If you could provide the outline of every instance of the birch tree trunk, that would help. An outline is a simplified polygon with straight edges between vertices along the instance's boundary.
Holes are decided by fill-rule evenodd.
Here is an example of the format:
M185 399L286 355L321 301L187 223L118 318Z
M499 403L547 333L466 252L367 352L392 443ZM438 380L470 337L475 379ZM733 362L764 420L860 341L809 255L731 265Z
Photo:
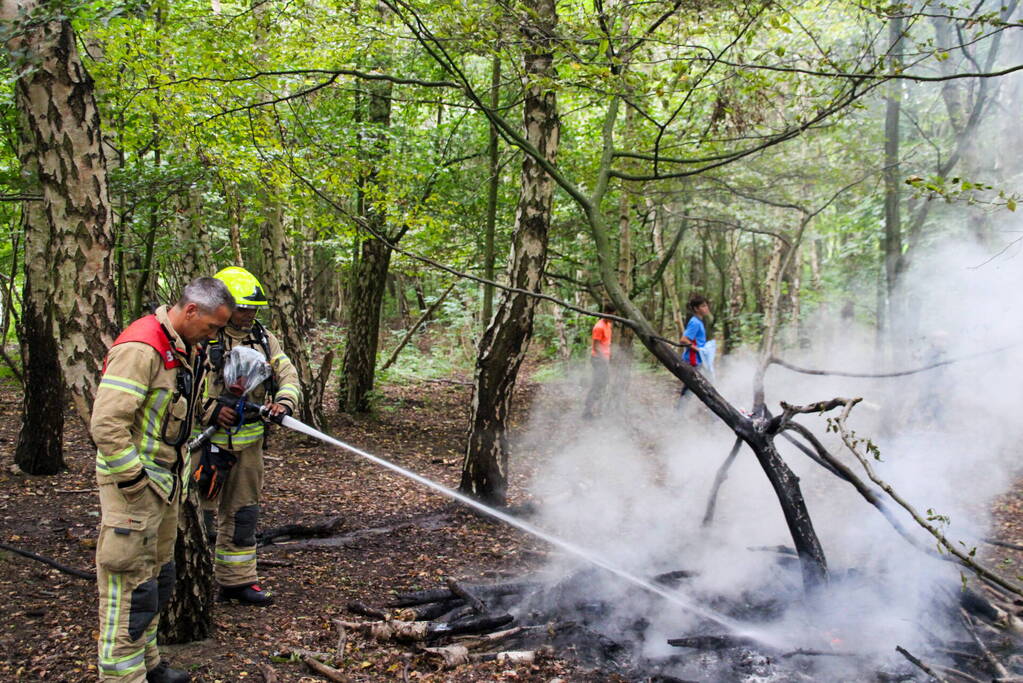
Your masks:
M65 468L62 447L64 420L64 385L52 325L53 311L51 294L50 269L52 254L52 234L41 201L25 201L22 208L22 228L25 238L24 278L21 323L19 333L24 372L22 423L14 456L15 463L24 472L34 475L54 475ZM38 188L38 177L31 143L25 134L28 126L23 124L19 152L22 163L22 173L28 181L28 187Z
M317 429L324 429L323 398L324 387L333 359L333 351L328 351L319 374L314 376L309 351L306 346L306 335L303 326L303 308L291 251L292 242L285 229L282 203L276 203L267 219L263 223L261 234L261 243L264 265L263 277L271 292L271 305L276 316L275 329L280 335L284 349L295 366L302 385L303 399L300 410L301 419Z
M501 505L506 503L508 463L507 422L517 374L529 344L537 299L504 290L495 313L479 343L476 363L468 440L459 489L486 502ZM525 5L532 23L521 27L528 42L524 59L525 86L524 123L526 137L545 159L553 161L556 156L560 133L555 93L543 84L554 72L550 37L558 20L553 0L528 0ZM534 158L526 154L523 160L520 191L509 263L510 286L536 292L540 291L545 267L553 190L553 183Z
M179 510L178 523L178 536L176 540L174 558L176 569L176 579L172 597L161 613L159 628L160 641L166 643L187 643L205 639L211 635L213 626L214 575L213 556L194 489L184 500Z
M88 421L102 363L116 330L113 281L111 276L112 220L99 118L94 97L94 83L79 59L74 33L68 21L47 21L29 27L8 43L8 49L27 57L27 63L17 63L16 97L36 164L43 198L42 208L51 232L52 246L50 268L53 336L66 383L79 416ZM19 8L31 12L36 4L3 2L3 19L16 19Z

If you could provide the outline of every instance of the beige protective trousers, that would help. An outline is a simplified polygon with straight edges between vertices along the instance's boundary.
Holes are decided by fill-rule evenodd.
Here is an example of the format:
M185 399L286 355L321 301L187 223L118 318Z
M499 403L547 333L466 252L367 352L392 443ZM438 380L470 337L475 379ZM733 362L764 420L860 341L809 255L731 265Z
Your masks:
M147 670L159 665L160 655L157 645L159 614L170 598L175 583L174 548L176 538L179 503L177 497L169 504L156 494L151 484L129 501L114 483L99 484L101 519L96 553L100 632L98 642L99 680L123 683L145 682Z
M221 586L230 587L254 584L258 581L257 568L256 532L260 511L260 495L263 483L264 472L262 438L258 442L232 452L237 459L217 500L202 502L207 529L211 528L214 512L217 520L217 531L214 555L215 574L216 580Z

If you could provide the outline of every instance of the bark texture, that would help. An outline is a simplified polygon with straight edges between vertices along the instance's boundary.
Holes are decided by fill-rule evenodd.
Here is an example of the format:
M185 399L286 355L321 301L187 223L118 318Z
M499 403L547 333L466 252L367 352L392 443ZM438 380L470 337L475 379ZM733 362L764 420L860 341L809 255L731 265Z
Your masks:
M159 637L162 643L188 643L208 638L212 632L212 608L214 597L214 573L212 552L202 520L202 516L193 494L183 501L178 520L178 536L175 548L176 581L173 595L161 614Z
M22 471L34 475L50 475L65 470L62 448L64 421L64 386L52 324L53 313L50 295L49 269L50 231L39 202L26 202L23 209L22 223L25 236L25 263L21 328L19 332L24 371L24 386L22 422L14 457L15 462Z
M27 56L25 62L14 64L19 76L16 83L16 96L33 150L43 200L42 209L51 232L52 245L50 269L54 337L65 380L79 415L87 421L103 360L117 328L114 316L114 288L111 274L112 222L99 117L95 102L93 81L80 61L71 24L65 21L50 21L29 27L7 46ZM4 3L4 16L10 14L12 3Z
M379 322L391 256L391 248L372 235L362 242L359 257L353 268L350 297L348 338L343 358L339 397L339 410L351 412L363 412L369 409L368 395L374 385L376 360L379 338ZM367 222L377 234L385 235L386 215L382 207L375 201L379 170L377 166L387 149L386 136L380 133L371 140L367 151L373 167L363 182L368 199L364 213ZM377 130L382 132L390 125L391 83L374 82L368 86L368 123ZM395 243L398 238L394 237L389 240Z
M299 280L291 253L292 241L286 229L282 205L277 204L271 215L263 223L261 234L261 243L264 264L263 281L269 287L271 304L276 318L273 327L279 334L285 350L298 372L303 394L299 419L322 431L326 423L322 408L324 388L333 360L333 351L328 351L319 372L314 375L309 350L306 345L305 317Z
M498 307L478 346L468 439L460 486L462 491L493 504L502 505L506 502L508 453L506 433L508 416L517 375L531 336L537 299L504 290ZM529 45L524 60L524 70L527 79L524 103L525 138L548 160L555 160L559 139L559 122L557 117L555 93L543 84L554 74L550 37L558 20L553 0L530 0L526 4L532 23L521 27ZM510 286L536 292L540 291L545 267L553 188L552 180L532 156L526 155L523 161L520 192L509 264Z

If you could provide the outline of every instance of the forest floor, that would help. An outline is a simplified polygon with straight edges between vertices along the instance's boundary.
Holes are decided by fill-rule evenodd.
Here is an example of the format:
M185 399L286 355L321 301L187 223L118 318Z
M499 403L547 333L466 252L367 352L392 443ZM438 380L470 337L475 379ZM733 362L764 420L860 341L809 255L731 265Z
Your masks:
M275 596L275 604L265 609L216 604L214 636L204 642L162 648L175 667L191 670L197 682L262 680L269 669L279 681L318 681L302 664L280 658L295 648L332 652L339 642L333 619L356 619L344 607L353 599L380 607L397 591L441 587L448 576L471 583L492 583L522 575L543 565L548 551L543 544L501 524L490 522L423 488L349 454L278 429L268 449L262 529L293 523L311 524L339 515L344 542L287 542L262 548L259 555L274 562L260 567L261 584ZM0 550L0 680L95 681L96 585L17 555ZM458 485L470 390L465 378L446 381L425 381L382 387L374 414L358 417L333 415L328 428L337 437L453 488ZM28 477L7 464L0 471L0 540L80 569L93 570L98 504L93 475L94 453L80 423L68 416L66 442L67 471L54 477ZM620 680L571 659L552 657L531 665L474 664L443 672L405 647L380 645L350 634L339 667L350 681L602 681ZM1016 543L1023 535L1023 487L1017 486L995 502L992 535ZM10 463L19 428L20 394L9 385L0 387L0 461ZM511 485L512 505L526 504L525 485L545 448L533 443L516 453ZM521 430L545 387L529 380L529 371L517 390L513 425ZM574 401L580 404L584 388L568 383ZM1010 560L1014 552L1000 549L990 557Z
M279 429L268 446L261 529L293 523L312 524L337 515L343 520L338 533L350 535L343 543L284 543L260 549L260 556L275 564L259 568L262 586L276 597L267 609L216 604L214 636L202 643L162 648L174 667L192 670L195 681L260 681L269 667L280 681L319 680L300 663L283 661L277 655L298 648L333 651L339 638L331 620L355 618L344 607L352 599L381 607L395 591L443 587L446 577L483 584L521 575L543 563L545 546L513 529L478 516L412 482L347 453ZM92 583L0 549L0 680L92 681L96 679L96 586ZM94 452L80 422L68 415L65 443L66 472L52 477L28 477L9 464L0 469L0 541L52 558L67 566L93 571L99 509L94 480ZM382 388L375 413L364 417L332 416L331 434L454 489L458 485L471 386L464 378L452 381L425 381ZM532 666L480 663L441 674L427 661L411 656L409 648L384 647L350 635L339 667L351 681L424 680L609 680L607 676L568 661L550 658ZM18 433L21 398L16 387L0 387L0 461L11 464ZM514 425L526 414L537 385L527 380L518 384ZM521 504L529 462L516 461L510 504Z

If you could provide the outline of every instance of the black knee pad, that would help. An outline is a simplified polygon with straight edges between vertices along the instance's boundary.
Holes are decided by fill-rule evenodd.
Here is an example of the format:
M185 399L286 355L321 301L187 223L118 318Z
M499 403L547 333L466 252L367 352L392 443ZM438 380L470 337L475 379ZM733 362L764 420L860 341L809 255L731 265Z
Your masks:
M255 546L256 542L255 534L260 510L259 505L251 505L240 508L234 515L234 532L232 541L234 545L242 547Z
M176 566L174 561L170 561L162 566L157 578L158 588L158 612L162 611L171 598L175 586L176 578Z
M131 594L131 603L129 615L128 634L133 641L141 637L159 610L158 583L157 579L152 579L139 585Z

